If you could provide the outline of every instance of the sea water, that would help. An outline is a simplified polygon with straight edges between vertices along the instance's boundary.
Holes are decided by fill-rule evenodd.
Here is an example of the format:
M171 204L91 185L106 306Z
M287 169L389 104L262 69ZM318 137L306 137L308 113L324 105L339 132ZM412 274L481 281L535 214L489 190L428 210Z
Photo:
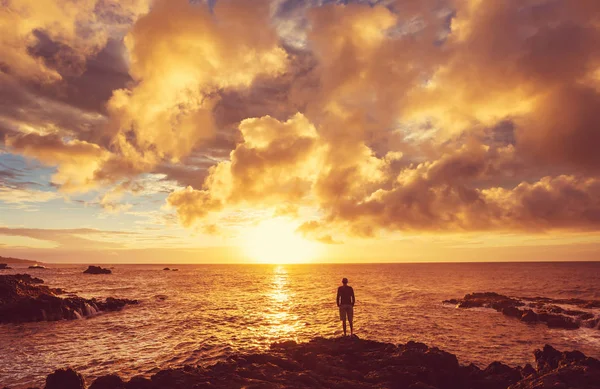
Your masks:
M323 264L291 265L177 265L178 271L165 271L162 265L110 265L113 275L83 275L84 265L54 265L42 271L16 267L1 274L27 273L43 279L48 286L63 288L82 297L111 297L140 299L141 305L127 307L121 311L70 321L0 325L0 385L21 388L33 385L42 386L46 376L58 368L70 366L83 374L89 382L95 377L109 373L119 373L123 378L152 374L160 369L188 364L211 365L233 353L267 350L272 342L284 340L306 341L318 336L340 336L342 328L335 303L336 290L342 278L347 276L356 293L355 331L361 338L396 343L417 340L457 355L461 363L474 363L482 367L497 359L511 365L521 365L533 361L532 351L548 343L561 350L577 349L596 358L600 358L600 329L585 328L576 330L551 329L542 324L529 325L489 309L458 309L441 301L474 292L492 291L513 296L600 299L600 263L507 263L327 265Z

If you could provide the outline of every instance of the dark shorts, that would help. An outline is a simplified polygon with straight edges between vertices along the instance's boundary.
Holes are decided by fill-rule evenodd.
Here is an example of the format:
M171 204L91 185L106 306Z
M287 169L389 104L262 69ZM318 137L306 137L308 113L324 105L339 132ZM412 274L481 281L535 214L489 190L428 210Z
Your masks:
M349 321L353 321L353 306L350 304L344 304L339 306L340 321L341 320L343 321L347 319Z

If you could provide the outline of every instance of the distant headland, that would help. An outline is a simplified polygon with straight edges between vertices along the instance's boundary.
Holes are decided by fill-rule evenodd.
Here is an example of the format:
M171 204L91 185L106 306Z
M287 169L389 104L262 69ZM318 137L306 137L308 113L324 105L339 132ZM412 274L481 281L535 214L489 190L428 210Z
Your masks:
M19 258L7 257L0 256L0 263L11 264L38 264L43 263L43 262L24 259Z

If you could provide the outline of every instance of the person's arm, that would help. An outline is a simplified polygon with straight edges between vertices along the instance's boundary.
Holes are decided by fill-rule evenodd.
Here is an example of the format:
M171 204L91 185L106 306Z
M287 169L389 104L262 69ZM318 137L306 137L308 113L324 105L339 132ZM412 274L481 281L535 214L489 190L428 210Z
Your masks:
M338 288L337 292L336 303L339 308L340 305L341 296L340 293L340 289Z
M351 290L351 305L354 306L355 302L355 297L353 287Z

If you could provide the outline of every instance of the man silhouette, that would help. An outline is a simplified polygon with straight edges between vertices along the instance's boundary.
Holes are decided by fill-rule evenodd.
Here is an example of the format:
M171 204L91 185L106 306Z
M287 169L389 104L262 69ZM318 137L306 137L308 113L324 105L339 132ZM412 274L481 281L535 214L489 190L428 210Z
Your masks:
M349 321L351 335L353 335L353 307L355 303L355 297L354 292L352 287L348 286L348 279L343 277L342 282L342 286L338 287L336 301L339 308L340 319L343 323L344 336L346 336L346 319Z

